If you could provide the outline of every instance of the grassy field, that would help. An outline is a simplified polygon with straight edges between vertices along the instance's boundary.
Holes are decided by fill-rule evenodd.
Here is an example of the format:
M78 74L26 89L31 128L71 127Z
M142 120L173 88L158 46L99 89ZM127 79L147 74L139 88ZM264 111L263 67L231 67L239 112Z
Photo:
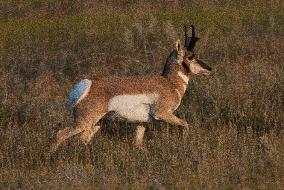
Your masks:
M25 1L7 0L0 3L0 178L0 189L274 189L284 189L284 19L284 7L283 2L275 0L234 1L210 0L192 1L180 0L166 1L160 0L153 3L149 0L138 1L132 0L98 0L94 1L68 0L33 0ZM85 78L91 79L100 76L156 75L161 74L166 58L173 48L176 38L183 38L183 26L185 24L196 24L198 35L201 39L195 48L200 57L215 69L211 76L200 76L191 78L187 92L176 114L191 123L188 138L182 139L179 128L164 123L147 125L145 144L145 150L137 149L132 143L135 130L134 124L116 121L111 118L105 118L101 121L103 128L95 137L90 145L85 146L75 137L66 142L53 157L45 156L56 132L69 125L72 119L66 108L66 100L71 87L79 80Z

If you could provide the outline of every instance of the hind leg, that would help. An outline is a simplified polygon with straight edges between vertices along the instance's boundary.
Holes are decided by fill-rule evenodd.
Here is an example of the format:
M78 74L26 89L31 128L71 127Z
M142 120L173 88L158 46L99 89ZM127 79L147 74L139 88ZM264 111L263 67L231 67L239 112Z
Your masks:
M91 126L83 131L80 135L80 140L86 145L92 140L93 136L97 133L101 126L97 125L98 126Z
M91 128L92 124L96 123L106 114L104 113L100 113L96 112L98 113L87 114L87 117L82 116L78 116L78 118L76 118L75 126L73 127L68 127L59 131L56 136L56 141L51 147L50 153L56 151L59 146L66 140L71 137L75 135Z
M92 140L93 136L97 133L101 126L98 125L94 126L92 125L95 124L106 114L106 112L102 113L98 112L94 115L96 115L95 120L91 125L87 126L84 130L80 135L80 140L86 145Z
M55 142L51 145L50 153L51 152L52 152L56 151L60 144L61 144L67 139L81 132L82 132L83 128L66 127L66 128L61 130L57 133Z

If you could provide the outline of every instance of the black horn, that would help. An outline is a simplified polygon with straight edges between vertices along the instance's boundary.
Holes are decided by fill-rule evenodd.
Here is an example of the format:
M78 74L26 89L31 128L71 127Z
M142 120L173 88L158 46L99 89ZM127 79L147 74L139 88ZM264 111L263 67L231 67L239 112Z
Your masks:
M193 50L195 46L196 42L201 38L195 37L195 32L194 25L189 26L191 27L192 31L192 36L187 40L185 41L189 41L187 46L186 46L188 51L194 52L193 51Z

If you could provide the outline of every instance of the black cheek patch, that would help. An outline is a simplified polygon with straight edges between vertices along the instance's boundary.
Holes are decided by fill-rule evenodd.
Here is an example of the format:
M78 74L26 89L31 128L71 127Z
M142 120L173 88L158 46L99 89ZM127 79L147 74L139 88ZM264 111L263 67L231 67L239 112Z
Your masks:
M190 69L188 65L184 62L182 62L182 65L184 69L185 69L187 73L190 72Z

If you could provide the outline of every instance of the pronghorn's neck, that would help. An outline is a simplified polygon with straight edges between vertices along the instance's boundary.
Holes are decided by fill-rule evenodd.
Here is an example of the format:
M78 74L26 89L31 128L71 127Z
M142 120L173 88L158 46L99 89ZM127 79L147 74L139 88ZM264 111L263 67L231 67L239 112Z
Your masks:
M181 68L183 67L178 65L173 65L172 70L171 68L171 73L167 75L167 77L170 81L175 87L179 92L181 95L182 96L183 96L187 88L189 80L190 74Z
M176 61L178 56L178 54L176 50L175 51L174 49L168 57L166 61L166 63L163 70L162 76L166 76L170 74L172 69L172 67Z
M163 71L162 76L166 77L174 86L179 92L180 95L183 96L185 92L188 85L189 78L191 74L189 70L188 72L182 65L182 62L179 63L180 60L179 59L177 53L178 52L174 50L170 55L168 58Z

